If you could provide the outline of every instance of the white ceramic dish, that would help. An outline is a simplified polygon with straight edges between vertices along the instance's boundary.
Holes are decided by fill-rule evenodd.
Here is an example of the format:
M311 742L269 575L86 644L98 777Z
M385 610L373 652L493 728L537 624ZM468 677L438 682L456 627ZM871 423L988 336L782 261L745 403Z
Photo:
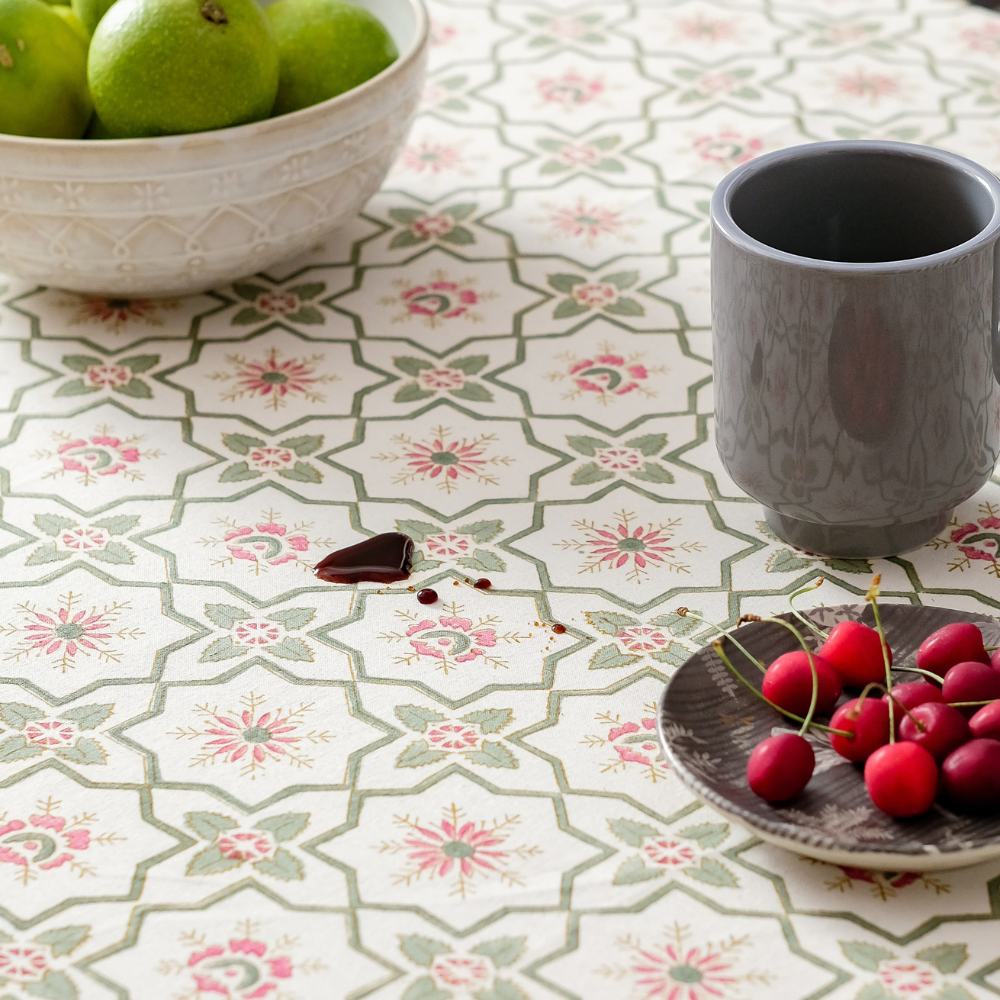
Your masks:
M299 112L234 128L189 135L121 141L63 141L0 135L0 270L37 282L83 292L118 296L190 294L241 277L304 251L359 210L380 185L405 140L422 91L428 43L428 19L422 0L353 0L381 19L395 39L401 57L381 74L345 94Z

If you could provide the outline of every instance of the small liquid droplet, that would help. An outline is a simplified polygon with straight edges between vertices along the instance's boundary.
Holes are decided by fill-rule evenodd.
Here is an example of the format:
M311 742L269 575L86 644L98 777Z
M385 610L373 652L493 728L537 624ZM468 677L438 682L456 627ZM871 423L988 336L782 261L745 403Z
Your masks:
M556 634L564 634L566 631L566 627L561 624L554 624L552 627L552 632Z
M428 605L436 603L438 600L438 595L436 591L426 587L417 593L417 601L423 605Z
M481 578L476 580L473 586L475 589L488 590L492 587L491 581L485 578Z

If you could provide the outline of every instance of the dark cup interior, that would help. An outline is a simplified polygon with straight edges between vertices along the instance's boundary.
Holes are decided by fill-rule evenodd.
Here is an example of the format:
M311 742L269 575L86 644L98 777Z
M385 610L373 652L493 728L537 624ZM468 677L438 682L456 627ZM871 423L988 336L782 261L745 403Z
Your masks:
M940 162L907 151L817 149L816 153L803 155L750 172L732 192L729 208L734 222L750 237L773 248L802 257L837 262L885 262L907 260L944 252L973 238L990 224L995 205L988 189L974 177Z

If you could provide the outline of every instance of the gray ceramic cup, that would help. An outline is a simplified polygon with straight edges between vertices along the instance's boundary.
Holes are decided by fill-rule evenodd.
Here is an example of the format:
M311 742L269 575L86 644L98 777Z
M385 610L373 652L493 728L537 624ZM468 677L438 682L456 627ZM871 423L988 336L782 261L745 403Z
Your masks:
M762 156L729 173L713 194L711 251L716 440L725 469L739 486L764 505L768 525L788 543L816 553L856 557L893 555L925 544L949 522L954 508L984 486L995 468L1000 440L1000 255L995 253L1000 232L1000 183L990 171L965 158L926 147L878 140L806 144Z

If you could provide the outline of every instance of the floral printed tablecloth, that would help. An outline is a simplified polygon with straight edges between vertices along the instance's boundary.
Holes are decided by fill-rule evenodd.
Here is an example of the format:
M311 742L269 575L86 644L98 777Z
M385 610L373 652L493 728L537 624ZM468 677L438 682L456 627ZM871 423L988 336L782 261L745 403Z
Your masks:
M703 640L705 628L673 612L684 604L717 621L785 609L785 595L821 573L823 602L854 601L880 571L887 599L988 611L1000 608L1000 479L964 506L952 526L924 549L885 561L822 559L780 543L721 469L713 446L706 206L724 172L766 150L815 139L876 136L941 145L1000 168L1000 17L950 0L604 0L600 3L432 0L433 58L422 112L394 171L361 216L302 260L186 301L100 300L7 281L0 308L0 1000L327 1000L373 996L385 1000L750 1000L806 998L961 1000L1000 993L1000 862L948 873L870 872L810 862L768 846L693 800L657 757L653 705L670 674ZM398 528L416 541L415 584L437 589L440 602L422 607L406 585L321 586L309 570L329 550ZM839 811L826 819L847 832L865 816Z

